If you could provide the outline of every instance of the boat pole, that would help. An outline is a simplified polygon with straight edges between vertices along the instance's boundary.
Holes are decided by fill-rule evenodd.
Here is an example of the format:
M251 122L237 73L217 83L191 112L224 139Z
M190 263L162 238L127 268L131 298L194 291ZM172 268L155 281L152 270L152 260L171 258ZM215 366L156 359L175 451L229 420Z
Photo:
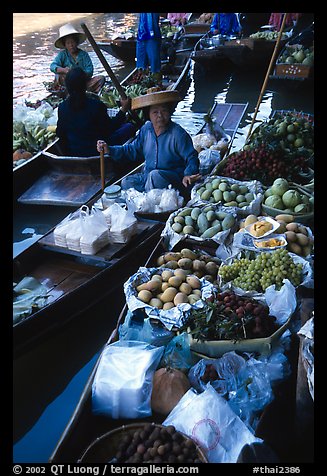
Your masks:
M283 19L282 22L273 52L263 84L260 93L252 120L248 133L246 138L245 143L247 143L251 133L259 108L264 92L266 88L270 73L275 61L282 35L284 27L286 20L287 13L284 13Z
M87 27L85 23L81 23L81 26L85 33L90 43L107 73L112 81L117 90L119 94L123 99L128 99L124 89L121 85L119 81L108 63ZM144 124L136 112L130 110L129 113L139 128Z
M101 181L101 185L102 191L104 191L105 185L105 170L104 155L104 151L103 148L100 152L100 167Z

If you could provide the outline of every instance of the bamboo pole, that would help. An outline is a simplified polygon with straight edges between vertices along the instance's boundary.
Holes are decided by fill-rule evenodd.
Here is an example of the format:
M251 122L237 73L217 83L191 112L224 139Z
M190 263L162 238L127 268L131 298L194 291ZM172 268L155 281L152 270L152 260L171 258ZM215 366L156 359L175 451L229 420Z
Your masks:
M264 92L266 88L270 73L275 61L282 35L286 20L287 13L284 13L284 14L281 26L271 58L266 74L260 93L255 110L255 112L248 132L245 143L247 143L251 133L259 108Z
M85 23L81 23L81 26L95 52L103 66L109 76L122 99L126 99L127 97L126 93L124 89L121 85L119 81L108 63L87 27ZM138 128L142 127L143 122L140 118L136 112L130 109L129 114L135 122Z

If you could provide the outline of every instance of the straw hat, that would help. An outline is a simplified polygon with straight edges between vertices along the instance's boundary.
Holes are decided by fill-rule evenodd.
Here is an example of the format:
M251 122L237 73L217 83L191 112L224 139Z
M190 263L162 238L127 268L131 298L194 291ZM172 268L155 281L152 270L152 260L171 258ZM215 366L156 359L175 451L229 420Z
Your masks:
M139 96L132 98L131 105L131 109L133 110L153 105L168 103L179 102L181 99L179 95L178 91L172 90L164 91L159 91Z
M86 35L76 30L74 26L70 23L63 25L59 30L59 36L57 39L54 44L56 48L64 49L65 47L64 42L64 38L70 35L76 35L77 39L77 43L78 45L82 43L86 40Z

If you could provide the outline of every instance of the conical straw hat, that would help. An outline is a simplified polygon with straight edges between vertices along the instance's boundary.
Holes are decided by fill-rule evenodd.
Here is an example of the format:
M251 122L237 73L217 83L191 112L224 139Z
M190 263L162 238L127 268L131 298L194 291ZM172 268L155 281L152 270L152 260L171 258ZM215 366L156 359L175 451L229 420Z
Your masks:
M57 39L54 44L56 48L63 49L65 48L64 42L63 40L66 36L71 35L76 35L77 39L77 44L79 44L83 43L86 39L86 35L76 30L74 26L69 23L64 25L59 29L59 36Z

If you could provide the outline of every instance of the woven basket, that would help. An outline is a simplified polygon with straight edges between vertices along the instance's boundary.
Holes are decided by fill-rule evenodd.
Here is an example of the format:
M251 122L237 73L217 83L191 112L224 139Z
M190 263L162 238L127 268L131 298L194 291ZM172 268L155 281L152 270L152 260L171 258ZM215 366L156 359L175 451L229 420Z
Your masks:
M105 463L110 462L115 455L119 445L125 435L130 434L132 435L137 430L143 429L147 423L134 423L132 424L124 425L104 434L92 442L84 452L78 462L87 463ZM204 463L209 463L202 449L192 440L195 444L197 450L197 454L200 460ZM181 434L186 441L192 439L182 433ZM163 425L157 424L153 424L154 427L165 428Z
M132 98L131 109L133 110L153 105L175 102L179 102L181 99L179 93L175 90L171 90L167 91L165 90L139 96Z

